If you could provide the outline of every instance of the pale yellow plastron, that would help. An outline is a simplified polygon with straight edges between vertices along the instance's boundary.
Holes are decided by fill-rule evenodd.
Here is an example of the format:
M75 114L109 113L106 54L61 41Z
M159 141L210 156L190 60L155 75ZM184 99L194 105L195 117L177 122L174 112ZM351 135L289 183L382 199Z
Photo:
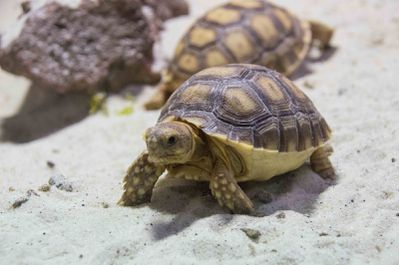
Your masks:
M242 181L254 180L261 181L267 180L273 177L296 169L305 163L305 162L315 150L315 147L311 147L303 151L284 152L280 152L276 150L271 150L260 148L255 148L250 144L228 140L225 135L212 134L211 136L218 141L221 146L226 145L230 146L239 153L242 157L247 169L246 174L241 176L236 176L236 180L241 182Z

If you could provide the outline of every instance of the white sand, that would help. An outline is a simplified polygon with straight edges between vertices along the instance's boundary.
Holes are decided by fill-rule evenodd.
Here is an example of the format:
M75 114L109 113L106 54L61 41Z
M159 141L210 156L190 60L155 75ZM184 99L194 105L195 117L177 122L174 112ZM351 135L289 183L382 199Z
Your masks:
M121 182L124 171L145 146L140 137L145 128L154 124L159 112L144 112L140 105L154 91L147 87L137 98L132 116L117 116L115 112L132 103L116 95L109 101L110 115L97 114L87 117L83 116L85 99L80 98L60 99L39 93L39 103L24 104L24 108L35 110L19 113L18 109L29 85L26 80L0 72L0 120L3 124L2 135L10 141L0 142L0 264L385 264L399 264L399 97L399 0L306 1L284 0L279 3L306 18L320 19L336 28L336 34L333 42L337 49L327 60L306 64L311 73L295 81L312 99L334 130L333 144L335 151L332 160L339 174L337 185L330 185L312 172L308 166L269 182L244 185L244 189L252 196L262 189L273 193L273 201L268 204L257 203L258 210L267 215L263 217L230 215L220 208L207 192L207 186L189 182L165 183L155 190L152 203L138 208L123 208L115 205L122 192ZM185 17L168 22L161 50L164 58L171 55L171 49L181 33L181 26L194 18ZM54 174L62 174L73 184L74 192L67 192L53 187L48 193L38 191L38 187L47 182ZM0 30L10 25L16 14L14 0L0 0ZM192 0L194 17L200 14L208 7L223 1ZM15 210L9 206L31 188L40 196L31 195L28 201ZM250 240L240 228L257 229L261 234L257 242ZM50 169L46 164L47 160L55 162L55 169ZM313 85L313 89L305 88L305 83ZM103 208L102 203L108 203L110 208Z

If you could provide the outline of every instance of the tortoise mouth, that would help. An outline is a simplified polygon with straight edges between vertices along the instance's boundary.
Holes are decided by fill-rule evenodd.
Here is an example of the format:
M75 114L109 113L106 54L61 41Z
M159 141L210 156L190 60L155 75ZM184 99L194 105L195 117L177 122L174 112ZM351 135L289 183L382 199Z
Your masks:
M185 161L186 155L187 154L183 153L163 154L162 156L157 156L159 155L150 152L148 160L150 161L148 162L159 164L167 164L184 163Z

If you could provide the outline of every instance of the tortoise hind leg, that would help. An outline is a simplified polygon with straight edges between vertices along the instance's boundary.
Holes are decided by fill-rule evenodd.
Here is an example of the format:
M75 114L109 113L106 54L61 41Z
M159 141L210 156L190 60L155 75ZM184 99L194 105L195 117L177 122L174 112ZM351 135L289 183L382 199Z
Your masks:
M157 90L150 100L145 103L144 107L148 110L153 110L161 108L166 102L168 99L177 88L184 80L181 80L175 77L170 70L166 70L162 75L162 83L157 88Z
M327 144L319 148L315 151L313 153L310 158L310 162L312 170L324 178L332 178L332 180L335 176L335 172L333 167L328 157L332 154L333 150L331 146Z
M158 87L156 92L152 96L145 104L144 106L146 110L155 110L161 108L165 103L171 94L166 87L166 86L167 85L163 84Z
M319 45L321 49L325 49L330 47L330 41L333 35L334 31L334 29L322 23L315 21L309 21L311 28L312 34L312 38L313 40L317 40L319 41Z
M218 201L219 205L224 206L228 208L237 214L254 214L254 209L253 204L251 201L238 185L231 171L221 162L217 162L211 177L210 183L210 187L212 194Z
M143 152L133 164L129 168L124 178L124 192L118 204L122 206L129 206L138 205L150 201L152 193L153 188L156 182L165 169L164 167L158 166L148 161L148 152Z

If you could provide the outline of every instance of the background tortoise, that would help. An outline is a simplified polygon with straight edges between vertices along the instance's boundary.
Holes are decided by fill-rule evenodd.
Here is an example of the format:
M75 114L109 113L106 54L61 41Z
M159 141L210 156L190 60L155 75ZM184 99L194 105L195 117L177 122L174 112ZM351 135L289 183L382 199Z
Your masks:
M259 180L266 180L272 177L298 168L309 158L313 170L324 177L334 176L334 171L328 157L332 152L332 148L325 143L330 137L330 130L326 122L306 95L284 76L263 66L236 64L205 69L188 79L171 97L161 112L157 125L147 130L145 136L147 148L131 166L124 179L124 193L120 201L120 205L136 205L149 200L154 186L158 178L166 169L171 176L210 182L210 188L220 205L227 207L236 213L253 213L253 204L237 184L238 181Z
M302 63L309 50L312 39L317 39L322 48L328 46L333 33L332 29L322 24L315 22L302 21L286 10L263 0L234 0L209 11L196 21L180 41L177 47L173 58L168 68L163 75L162 83L155 94L145 106L148 109L156 109L161 107L173 91L192 75L205 68L232 63L248 63L262 65L273 69L288 76Z

